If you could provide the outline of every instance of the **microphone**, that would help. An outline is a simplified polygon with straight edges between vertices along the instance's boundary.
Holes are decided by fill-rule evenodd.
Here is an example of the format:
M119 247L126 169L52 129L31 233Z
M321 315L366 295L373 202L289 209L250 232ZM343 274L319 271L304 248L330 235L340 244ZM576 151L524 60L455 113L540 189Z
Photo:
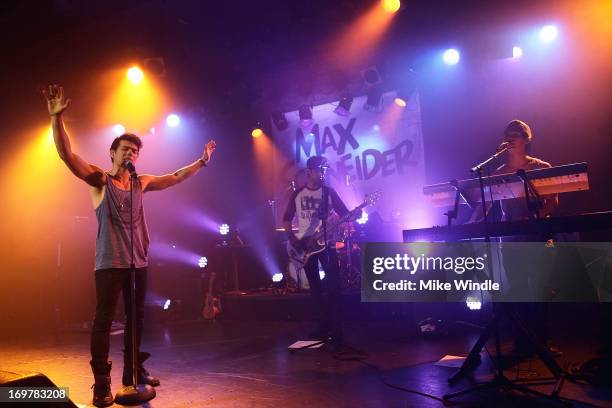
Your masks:
M496 151L496 155L498 153L501 153L507 150L509 146L509 142L502 142L499 146Z
M125 160L124 163L124 165L130 174L131 176L136 177L137 175L134 164L133 164L131 160Z
M495 153L486 160L483 162L475 166L470 169L471 172L477 172L479 171L490 162L497 158L500 155L506 151L507 151L510 143L508 142L502 142L496 150Z

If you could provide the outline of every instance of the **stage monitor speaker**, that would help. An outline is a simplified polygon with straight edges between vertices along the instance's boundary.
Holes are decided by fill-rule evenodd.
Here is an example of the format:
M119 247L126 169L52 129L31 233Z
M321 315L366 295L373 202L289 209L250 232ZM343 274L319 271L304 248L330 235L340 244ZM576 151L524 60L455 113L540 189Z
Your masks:
M41 373L23 374L0 370L0 387L58 387L48 377ZM26 403L18 403L0 402L0 407L24 407L28 406L44 408L77 408L79 407L72 402L69 401L65 402L48 402Z

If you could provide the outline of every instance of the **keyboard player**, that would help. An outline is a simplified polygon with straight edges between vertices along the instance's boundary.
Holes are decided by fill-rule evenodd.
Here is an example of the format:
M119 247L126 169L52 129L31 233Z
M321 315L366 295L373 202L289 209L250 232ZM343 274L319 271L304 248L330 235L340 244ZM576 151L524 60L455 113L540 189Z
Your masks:
M527 170L532 170L552 167L550 163L534 157L527 155L532 139L532 133L530 127L524 122L520 120L513 120L505 127L503 142L508 142L508 148L505 163L495 170L494 175L502 174L515 173L520 169ZM502 200L500 203L501 207L495 208L491 212L491 205L487 202L487 214L491 214L493 217L492 221L513 221L531 218L527 209L524 197ZM543 201L543 205L540 211L540 217L546 217L551 216L558 205L558 195L554 195L542 196ZM477 222L482 221L482 208L477 206L468 222Z
M529 148L533 137L530 127L524 122L520 120L513 120L505 126L503 142L509 143L504 164L497 168L494 174L502 174L515 173L519 170L532 170L553 167L547 162L528 155ZM533 277L527 276L521 269L521 254L506 246L502 251L504 268L512 296L517 299L526 298L529 291L540 291L545 290L546 282L532 282ZM561 353L548 342L546 327L546 304L528 303L516 303L508 306L513 307L525 324L540 342L547 344L554 354ZM502 200L496 205L487 204L487 213L490 221L514 221L527 219L531 218L524 197ZM540 217L550 217L558 205L558 195L540 196L543 202L540 211ZM550 237L535 234L503 238L504 242L544 242ZM514 348L517 353L527 355L533 352L528 342L517 333L514 343ZM482 207L477 205L469 222L477 222L482 221ZM531 260L545 268L544 259Z

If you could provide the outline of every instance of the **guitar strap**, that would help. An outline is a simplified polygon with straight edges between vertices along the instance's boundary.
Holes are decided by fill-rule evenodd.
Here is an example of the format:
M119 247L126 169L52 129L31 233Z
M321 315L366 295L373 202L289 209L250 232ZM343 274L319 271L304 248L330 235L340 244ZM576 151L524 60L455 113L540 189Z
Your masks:
M329 212L329 189L325 184L325 180L322 175L322 201L320 209L321 210L319 215L321 219L322 224L322 228L325 248L322 253L326 262L326 264L329 259L328 248L327 223Z

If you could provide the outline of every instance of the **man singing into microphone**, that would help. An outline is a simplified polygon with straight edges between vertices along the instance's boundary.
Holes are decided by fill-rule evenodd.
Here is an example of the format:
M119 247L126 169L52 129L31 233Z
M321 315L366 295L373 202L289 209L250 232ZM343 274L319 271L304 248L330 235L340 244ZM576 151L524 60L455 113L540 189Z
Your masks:
M162 190L175 185L194 175L208 163L216 146L214 141L208 141L201 157L189 165L169 174L161 176L141 175L131 179L130 172L134 172L133 164L137 161L142 144L140 138L127 132L114 140L109 151L112 167L108 172L88 163L72 151L69 139L63 125L62 114L70 106L70 100L64 100L62 87L51 85L47 90L43 90L51 120L54 140L59 156L72 173L90 186L90 193L98 224L95 259L96 309L91 338L91 365L95 379L93 395L93 405L101 407L114 404L110 386L111 363L108 359L110 329L119 295L123 291L124 305L130 305L131 294L130 285L130 264L131 260L130 239L130 222L133 217L133 243L136 274L136 351L140 346L146 289L149 239L142 201L143 192ZM131 309L126 306L126 330L124 336L124 358L123 385L132 385L131 354ZM137 352L137 379L139 384L159 385L159 380L149 375L142 363L149 357L149 353ZM133 193L133 207L130 215L130 182Z
M527 155L528 149L532 139L532 133L530 127L524 122L520 120L513 120L506 125L504 132L504 138L500 148L505 147L507 151L505 163L496 169L493 175L515 173L519 170L532 170L552 167L549 163L540 159ZM497 208L493 207L493 213L497 210L498 214L493 214L493 221L513 221L525 219L529 219L530 215L525 204L525 198L514 198L500 201L501 208ZM558 195L542 196L543 201L539 216L543 218L550 216L558 204ZM482 221L482 207L478 206L474 211L469 222L473 222ZM487 202L487 213L491 213L491 205Z
M499 146L507 148L505 163L496 169L494 175L514 173L521 169L526 171L552 167L549 163L528 155L528 149L533 137L530 127L524 122L520 120L512 120L505 126L503 143ZM502 251L504 268L513 298L519 300L528 300L532 297L528 294L546 296L544 288L546 283L534 276L530 276L523 271L524 254L521 250L511 246L505 246ZM540 342L545 343L553 354L557 355L561 352L549 342L546 327L546 311L545 304L521 303L516 302L511 304L525 324ZM487 211L492 221L509 221L528 220L531 216L524 197L499 200L499 205L492 205L487 202ZM558 195L541 195L542 203L539 213L540 218L548 217L553 213L558 204ZM543 234L534 234L508 237L503 238L503 242L546 242L549 237ZM514 350L521 355L530 355L534 350L526 338L517 333L514 342ZM482 206L477 206L470 221L482 221ZM537 270L545 267L545 259L530 259Z
M504 142L508 144L508 153L506 157L506 162L496 170L495 174L499 174L516 173L517 170L532 170L552 167L549 163L534 157L527 155L529 146L532 140L532 133L530 127L524 122L520 120L513 120L506 125L504 132ZM502 206L503 220L506 221L525 219L529 219L529 213L526 207L524 199L518 199L502 200ZM540 213L540 217L545 217L550 216L558 204L558 195L542 196L543 201Z

